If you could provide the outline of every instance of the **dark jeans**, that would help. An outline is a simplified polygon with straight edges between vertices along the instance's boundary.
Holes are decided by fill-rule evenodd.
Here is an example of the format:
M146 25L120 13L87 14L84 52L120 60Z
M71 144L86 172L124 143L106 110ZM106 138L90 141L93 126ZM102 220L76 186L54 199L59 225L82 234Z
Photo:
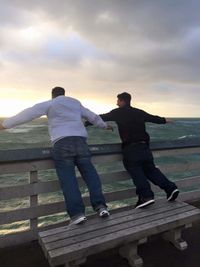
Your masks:
M85 209L75 172L75 167L76 165L89 190L91 204L94 210L96 210L100 207L106 207L105 200L102 191L101 182L99 177L91 161L91 157L89 149L84 137L66 137L56 142L53 148L53 156L55 164L56 171L59 178L61 187L64 195L67 211L70 217L73 217L85 213Z
M177 188L175 184L167 179L163 173L155 166L152 153L149 148L148 144L142 143L133 144L126 147L123 151L123 160L124 166L132 178L134 183L136 187L136 192L139 197L148 198L153 198L154 194L151 188L149 181L158 186L162 189L167 193Z

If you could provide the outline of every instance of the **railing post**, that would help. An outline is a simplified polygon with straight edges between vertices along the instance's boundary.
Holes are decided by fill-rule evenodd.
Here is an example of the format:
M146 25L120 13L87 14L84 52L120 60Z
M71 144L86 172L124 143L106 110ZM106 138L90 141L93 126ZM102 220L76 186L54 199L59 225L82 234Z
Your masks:
M36 171L30 171L30 184L33 184L38 182L38 172ZM38 195L30 195L30 207L34 207L38 205ZM30 229L33 230L37 229L38 225L38 218L36 217L37 218L30 219Z

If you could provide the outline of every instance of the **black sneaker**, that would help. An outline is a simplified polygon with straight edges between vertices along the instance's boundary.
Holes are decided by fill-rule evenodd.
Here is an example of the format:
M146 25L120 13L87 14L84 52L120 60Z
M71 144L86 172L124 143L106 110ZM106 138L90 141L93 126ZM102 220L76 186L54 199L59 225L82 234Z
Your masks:
M177 198L179 194L179 190L177 188L172 191L168 193L167 194L167 201L173 201Z
M143 208L152 204L156 202L155 201L153 198L139 198L139 199L135 206L135 209L142 208Z

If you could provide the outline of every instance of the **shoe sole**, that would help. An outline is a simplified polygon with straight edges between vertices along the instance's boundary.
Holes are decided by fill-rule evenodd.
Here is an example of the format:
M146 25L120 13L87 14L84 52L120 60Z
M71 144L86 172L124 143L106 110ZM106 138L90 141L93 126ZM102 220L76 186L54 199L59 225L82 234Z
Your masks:
M79 225L83 224L88 220L86 218L82 220L77 223L77 222L74 224Z
M75 221L70 223L70 225L79 225L84 224L87 220L87 218L85 217L81 218L80 218Z
M179 194L179 190L177 189L176 189L171 193L170 197L168 197L167 201L173 201L177 198Z
M155 200L151 199L153 200L150 200L137 206L138 207L134 207L136 208L134 209L143 208L150 205L155 203Z
M110 215L108 211L103 211L98 215L102 218L110 217L108 216Z

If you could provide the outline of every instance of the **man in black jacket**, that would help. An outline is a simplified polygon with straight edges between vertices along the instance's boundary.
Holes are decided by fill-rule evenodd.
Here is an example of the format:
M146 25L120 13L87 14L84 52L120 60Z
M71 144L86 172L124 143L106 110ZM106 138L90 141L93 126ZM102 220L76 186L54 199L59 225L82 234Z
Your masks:
M130 103L131 101L131 95L125 92L117 95L117 104L119 108L114 109L108 113L100 115L104 121L112 121L116 122L122 142L123 163L125 168L131 176L136 187L136 192L138 196L138 201L135 208L141 208L154 203L154 194L151 188L149 181L158 186L166 192L168 201L172 201L176 199L179 193L179 191L174 183L168 180L162 172L155 166L152 153L149 147L149 143L150 139L149 135L146 131L145 122L150 122L158 124L163 124L171 122L171 120L149 114L142 110L131 107Z

